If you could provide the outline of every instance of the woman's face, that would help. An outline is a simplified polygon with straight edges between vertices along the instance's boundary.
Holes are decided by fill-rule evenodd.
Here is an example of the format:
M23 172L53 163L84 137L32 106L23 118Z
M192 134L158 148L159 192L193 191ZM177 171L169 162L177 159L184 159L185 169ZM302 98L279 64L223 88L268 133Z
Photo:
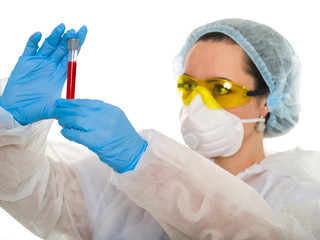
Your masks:
M204 80L210 78L223 78L242 85L254 90L254 79L252 76L245 72L244 68L245 64L244 59L244 52L240 46L226 42L199 41L191 48L186 57L184 68L184 73L199 80ZM257 118L266 115L268 111L266 105L266 96L262 97L254 97L247 103L239 107L226 109L226 110L242 119L246 119ZM256 123L251 123L249 124L244 124L244 140L250 135L255 132L254 128Z

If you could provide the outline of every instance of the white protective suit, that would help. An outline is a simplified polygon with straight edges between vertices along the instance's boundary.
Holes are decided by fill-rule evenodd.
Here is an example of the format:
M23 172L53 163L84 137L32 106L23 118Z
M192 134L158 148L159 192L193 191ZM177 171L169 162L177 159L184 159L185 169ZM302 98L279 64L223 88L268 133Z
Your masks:
M309 152L298 149L269 156L258 165L254 165L235 177L199 154L153 130L148 130L141 133L148 143L147 150L142 156L135 170L121 174L114 172L106 165L100 162L96 155L81 145L47 142L47 136L52 120L43 121L22 127L14 121L11 115L0 107L0 206L33 232L41 237L51 239L128 239L132 240L180 239L320 239L320 178L318 172L320 168L320 152Z

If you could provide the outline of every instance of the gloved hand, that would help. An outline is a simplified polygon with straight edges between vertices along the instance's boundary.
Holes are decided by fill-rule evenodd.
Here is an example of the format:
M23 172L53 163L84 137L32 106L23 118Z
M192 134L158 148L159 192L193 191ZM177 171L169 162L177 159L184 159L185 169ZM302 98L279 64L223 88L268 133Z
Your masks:
M101 161L107 164L116 171L120 173L126 172L134 169L140 158L147 146L147 142L137 133L121 109L112 105L103 102L99 100L77 99L58 99L56 102L56 107L54 114L60 124L63 128L61 132L63 136L70 140L84 145L97 154Z
M79 38L79 44L82 45L85 39L87 33L87 29L84 25L77 33L74 29L67 31L64 35L65 28L64 24L59 24L45 40L39 49L38 44L41 38L41 32L34 33L29 39L22 55L19 59L9 78L0 101L1 106L13 115L13 116L20 124L25 125L44 119L53 118L53 110L55 106L55 100L60 98L64 83L66 79L68 58L67 41L70 38Z

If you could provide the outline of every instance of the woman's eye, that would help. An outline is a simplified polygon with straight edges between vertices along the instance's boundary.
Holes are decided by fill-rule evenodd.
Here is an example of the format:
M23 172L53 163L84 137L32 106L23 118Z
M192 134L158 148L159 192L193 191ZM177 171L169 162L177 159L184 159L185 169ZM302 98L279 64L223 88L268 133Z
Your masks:
M190 82L186 82L184 83L183 84L183 88L186 90L193 90L194 87L193 84L189 83Z
M192 84L188 82L184 82L182 83L178 83L178 89L183 90L189 91L194 89L194 88L193 84Z
M230 93L232 91L229 89L227 89L222 86L216 86L214 90L214 92L218 95L225 95Z

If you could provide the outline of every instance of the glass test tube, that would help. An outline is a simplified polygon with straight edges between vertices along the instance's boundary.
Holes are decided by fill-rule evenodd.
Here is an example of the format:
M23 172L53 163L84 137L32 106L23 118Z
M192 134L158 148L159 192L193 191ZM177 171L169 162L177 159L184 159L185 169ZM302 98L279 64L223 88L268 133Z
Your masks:
M69 99L74 99L75 95L76 74L77 61L77 57L79 48L79 39L75 38L70 38L72 39L68 39L68 64L67 83L67 87L66 98Z

